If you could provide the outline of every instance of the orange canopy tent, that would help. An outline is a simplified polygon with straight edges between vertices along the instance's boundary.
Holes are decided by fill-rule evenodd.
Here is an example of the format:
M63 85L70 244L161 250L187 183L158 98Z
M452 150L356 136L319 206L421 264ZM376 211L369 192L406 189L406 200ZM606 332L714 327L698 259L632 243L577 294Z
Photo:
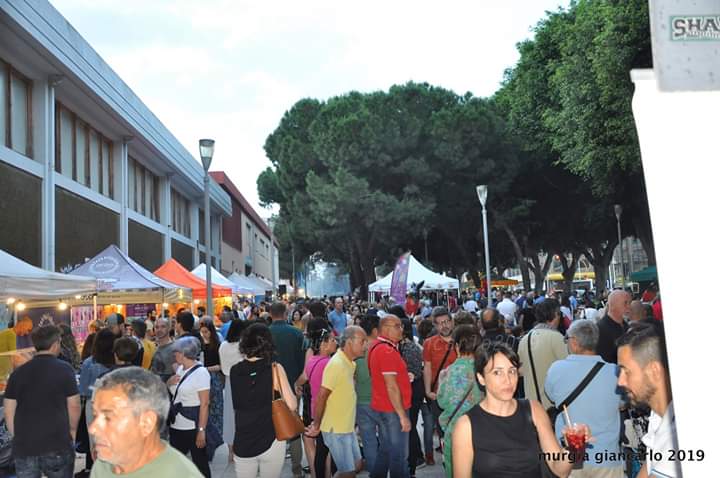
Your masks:
M153 272L155 275L169 281L192 289L192 294L194 299L201 299L206 297L206 282L196 276L186 269L174 259L170 259L163 265ZM232 290L228 287L223 287L213 284L212 287L212 294L214 298L232 296Z

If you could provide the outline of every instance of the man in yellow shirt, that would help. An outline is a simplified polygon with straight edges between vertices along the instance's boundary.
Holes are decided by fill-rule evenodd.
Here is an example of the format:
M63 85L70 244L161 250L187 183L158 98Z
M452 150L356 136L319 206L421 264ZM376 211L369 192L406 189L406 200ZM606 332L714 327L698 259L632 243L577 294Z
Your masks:
M149 370L156 348L156 344L146 337L147 327L145 323L142 319L137 319L131 322L133 337L142 342L143 350L142 363L141 365L143 369Z
M355 432L356 394L354 384L355 359L363 356L367 343L367 336L363 329L357 326L349 326L344 329L340 343L340 348L327 364L323 373L322 384L316 400L315 418L308 431L308 435L315 436L320 432L336 464L339 477L354 477L360 467L361 455Z

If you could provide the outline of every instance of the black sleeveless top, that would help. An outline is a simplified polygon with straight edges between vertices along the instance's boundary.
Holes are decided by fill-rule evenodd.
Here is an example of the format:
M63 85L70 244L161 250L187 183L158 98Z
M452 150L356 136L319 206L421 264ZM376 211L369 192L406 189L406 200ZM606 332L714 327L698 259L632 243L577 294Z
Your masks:
M271 363L264 359L254 361L242 361L233 366L230 371L231 391L233 406L235 413L235 434L233 444L233 451L238 457L245 458L256 457L269 449L275 439L275 432L272 417L273 380Z
M530 403L526 400L518 400L515 413L507 417L502 417L490 414L477 405L472 408L467 414L471 424L474 455L473 468L473 478L541 478L540 455L537 433L531 417Z

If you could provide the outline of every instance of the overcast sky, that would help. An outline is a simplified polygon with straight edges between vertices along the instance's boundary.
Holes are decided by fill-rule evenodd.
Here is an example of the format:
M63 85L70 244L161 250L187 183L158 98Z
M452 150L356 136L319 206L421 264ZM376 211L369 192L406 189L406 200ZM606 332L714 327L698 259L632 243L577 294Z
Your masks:
M518 58L516 43L532 36L532 27L549 11L568 4L568 0L480 0L432 2L390 0L354 2L332 1L144 0L50 0L67 19L197 159L197 140L204 136L217 140L212 170L224 170L263 218L271 213L259 207L255 178L270 164L262 148L267 136L275 129L286 110L303 97L324 99L350 91L386 90L392 85L409 81L428 82L463 94L469 91L478 96L490 96L498 87L505 69L514 65Z

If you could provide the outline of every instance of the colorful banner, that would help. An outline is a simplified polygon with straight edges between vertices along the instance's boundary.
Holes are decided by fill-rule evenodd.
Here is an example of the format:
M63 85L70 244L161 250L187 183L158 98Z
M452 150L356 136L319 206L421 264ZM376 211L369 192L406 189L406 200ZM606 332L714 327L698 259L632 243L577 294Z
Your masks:
M77 342L84 342L89 334L88 326L93 319L93 306L77 306L71 308L70 319L70 323L73 334ZM102 306L97 306L97 315L98 319L102 319L104 316Z
M126 319L135 318L139 318L146 319L148 312L156 309L155 304L126 304Z
M17 324L15 326L17 349L32 347L31 333L34 328L45 325L60 325L61 323L70 324L70 309L60 310L56 307L45 307L41 308L26 309L18 314Z
M409 268L409 261L410 253L408 252L399 257L394 268L391 283L391 287L390 296L394 299L396 304L400 305L404 305L406 301L408 272Z

